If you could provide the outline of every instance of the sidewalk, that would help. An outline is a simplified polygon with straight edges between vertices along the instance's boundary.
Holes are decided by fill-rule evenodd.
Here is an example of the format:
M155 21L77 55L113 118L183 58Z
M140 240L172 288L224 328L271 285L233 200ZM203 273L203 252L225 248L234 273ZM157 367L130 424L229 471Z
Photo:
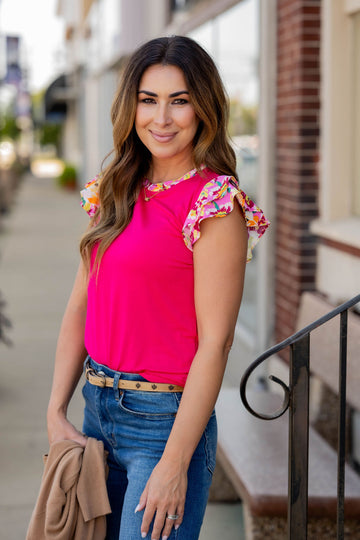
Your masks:
M6 314L13 322L13 330L8 333L14 344L11 349L0 343L0 475L0 512L1 538L8 540L24 540L27 526L36 499L42 472L42 455L48 448L46 429L46 409L50 391L55 347L61 320L72 285L78 263L78 241L89 219L80 207L78 194L59 191L51 180L35 179L29 174L24 180L16 199L16 204L4 225L4 231L0 236L0 288L7 303ZM201 539L241 540L241 505L229 505L209 504L206 515ZM70 407L69 416L74 424L81 428L83 406L81 393L77 390Z

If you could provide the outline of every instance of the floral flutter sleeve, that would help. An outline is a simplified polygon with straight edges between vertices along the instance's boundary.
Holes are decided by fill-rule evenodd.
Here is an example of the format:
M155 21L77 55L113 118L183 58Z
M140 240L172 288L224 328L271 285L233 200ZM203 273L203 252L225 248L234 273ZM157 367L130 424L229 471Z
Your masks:
M99 206L99 190L101 175L99 174L93 179L86 183L84 189L80 191L81 199L80 204L88 214L91 218L94 216Z
M238 186L236 179L230 176L218 176L207 183L203 188L194 206L190 211L186 219L182 230L184 241L187 247L192 251L194 243L200 238L200 224L203 219L214 217L223 217L230 213L234 207L234 200L236 199L240 205L243 211L247 228L248 238L247 263L251 260L254 247L267 229L270 223L267 219L262 211Z

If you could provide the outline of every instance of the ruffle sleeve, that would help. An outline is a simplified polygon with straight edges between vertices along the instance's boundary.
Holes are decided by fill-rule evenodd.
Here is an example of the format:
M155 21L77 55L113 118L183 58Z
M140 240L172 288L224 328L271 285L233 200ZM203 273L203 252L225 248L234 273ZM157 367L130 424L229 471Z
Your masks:
M224 217L232 211L234 206L234 199L237 199L243 211L247 227L248 237L247 262L251 261L252 255L252 251L259 240L265 232L270 223L265 216L261 209L257 207L253 201L239 188L235 178L228 176L218 176L207 183L203 188L194 206L190 211L185 221L182 231L185 244L190 250L193 250L193 245L200 237L200 224L203 219L214 217Z
M84 189L80 191L81 199L80 204L88 214L91 217L93 217L99 205L99 190L101 175L97 175L95 178L86 183Z

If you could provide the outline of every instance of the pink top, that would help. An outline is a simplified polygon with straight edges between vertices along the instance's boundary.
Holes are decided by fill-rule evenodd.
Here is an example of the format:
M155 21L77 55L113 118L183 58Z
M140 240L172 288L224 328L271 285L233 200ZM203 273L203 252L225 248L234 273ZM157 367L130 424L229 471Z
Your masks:
M101 262L97 283L95 275L90 276L88 288L88 301L85 334L85 346L90 356L97 362L118 371L138 373L152 382L164 382L183 386L198 345L198 340L194 296L194 275L192 246L200 236L200 222L207 217L223 217L232 211L235 197L242 207L248 229L248 261L254 246L270 224L262 212L239 188L236 180L228 176L220 176L208 169L203 169L201 175L194 169L179 179L155 185L144 180L144 188L135 204L132 220L125 230L116 238L106 251ZM82 206L92 217L99 205L98 188L101 178L97 177L86 185L82 193ZM96 252L95 247L91 256L93 262ZM145 201L144 190L150 200Z

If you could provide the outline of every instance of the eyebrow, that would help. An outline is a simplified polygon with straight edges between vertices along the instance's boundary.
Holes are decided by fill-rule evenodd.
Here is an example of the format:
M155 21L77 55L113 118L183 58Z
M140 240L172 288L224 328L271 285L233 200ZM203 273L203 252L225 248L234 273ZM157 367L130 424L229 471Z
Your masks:
M184 91L173 92L175 93L169 94L170 99L171 98L176 97L183 94L188 94L189 96L189 92L186 90L182 90ZM153 97L157 97L159 96L155 93L150 91L144 90L140 90L139 89L138 94L143 93L149 96Z

